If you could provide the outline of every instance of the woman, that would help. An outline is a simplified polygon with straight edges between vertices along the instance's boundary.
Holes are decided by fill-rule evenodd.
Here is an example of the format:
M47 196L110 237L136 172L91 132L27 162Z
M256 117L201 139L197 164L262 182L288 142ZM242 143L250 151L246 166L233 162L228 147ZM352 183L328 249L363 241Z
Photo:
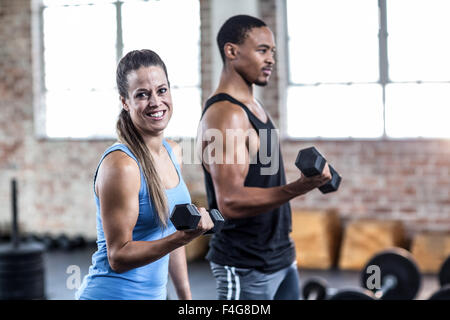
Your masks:
M181 175L181 149L176 143L164 139L164 130L167 126L173 111L170 88L165 64L157 54L150 50L138 50L129 53L121 59L117 69L116 79L121 101L123 107L117 123L117 131L120 142L107 149L101 159L94 178L94 191L97 208L97 238L98 249L92 257L92 265L76 295L76 299L166 299L166 286L169 272L179 299L191 299L184 245L213 227L212 221L204 208L200 208L201 218L197 229L193 231L177 231L167 217L175 204L191 202L189 193Z

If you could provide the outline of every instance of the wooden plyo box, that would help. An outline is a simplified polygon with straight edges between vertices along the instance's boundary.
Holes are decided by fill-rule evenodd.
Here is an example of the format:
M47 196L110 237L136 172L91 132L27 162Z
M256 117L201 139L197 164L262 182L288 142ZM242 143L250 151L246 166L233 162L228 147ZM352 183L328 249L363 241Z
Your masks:
M405 234L402 224L398 221L363 220L349 222L345 229L342 244L340 255L339 264L339 269L356 270L361 270L372 256L383 250L394 247L404 247L405 243Z
M297 263L299 268L324 269L329 269L335 265L338 253L341 230L340 229L340 220L336 210L326 210L309 211L293 210L292 215L292 232L291 236L296 246Z
M412 242L411 251L418 264L420 271L426 273L438 273L444 261L450 254L450 233L434 232L423 232L415 235Z

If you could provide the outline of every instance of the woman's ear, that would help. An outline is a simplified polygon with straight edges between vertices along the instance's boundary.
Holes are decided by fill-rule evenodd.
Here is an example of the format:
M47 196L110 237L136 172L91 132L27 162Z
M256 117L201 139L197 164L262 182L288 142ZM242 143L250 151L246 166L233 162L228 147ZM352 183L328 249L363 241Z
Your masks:
M126 102L126 99L124 97L120 96L120 100L122 104L122 108L128 112L129 111L129 107Z

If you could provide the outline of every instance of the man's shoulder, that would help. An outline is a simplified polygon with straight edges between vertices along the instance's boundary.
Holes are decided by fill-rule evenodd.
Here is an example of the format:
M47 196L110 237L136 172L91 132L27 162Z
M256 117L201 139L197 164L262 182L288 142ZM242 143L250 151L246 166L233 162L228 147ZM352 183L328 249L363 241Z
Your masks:
M237 126L247 127L249 123L248 117L244 109L238 105L230 101L226 100L222 100L214 103L208 107L203 116L202 121L204 123L213 125L222 124Z

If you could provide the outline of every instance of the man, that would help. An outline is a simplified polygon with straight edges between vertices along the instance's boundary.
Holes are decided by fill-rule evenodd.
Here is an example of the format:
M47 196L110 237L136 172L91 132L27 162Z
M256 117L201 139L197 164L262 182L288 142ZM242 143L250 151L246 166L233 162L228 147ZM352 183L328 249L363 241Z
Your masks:
M273 34L263 21L250 16L238 15L227 20L218 32L217 41L224 65L218 87L206 103L200 123L197 142L201 144L203 168L209 207L219 209L227 221L223 229L211 239L208 256L213 274L217 281L218 299L299 299L299 284L294 244L289 235L291 231L291 212L289 200L324 184L330 180L331 176L327 165L321 175L311 178L302 175L294 182L286 184L283 162L278 142L278 136L272 121L261 105L254 98L253 85L264 86L268 83L274 65L275 46Z

